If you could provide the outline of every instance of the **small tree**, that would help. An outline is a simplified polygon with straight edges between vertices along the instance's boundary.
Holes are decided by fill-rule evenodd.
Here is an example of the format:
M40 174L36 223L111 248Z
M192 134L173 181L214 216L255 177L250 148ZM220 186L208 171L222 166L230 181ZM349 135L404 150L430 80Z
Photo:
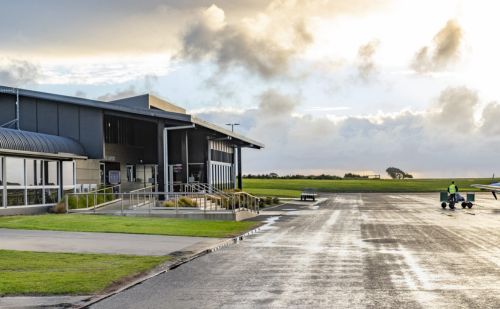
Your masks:
M400 169L395 167L390 167L386 169L387 174L393 179L398 179L413 178L413 176L412 175L407 173Z

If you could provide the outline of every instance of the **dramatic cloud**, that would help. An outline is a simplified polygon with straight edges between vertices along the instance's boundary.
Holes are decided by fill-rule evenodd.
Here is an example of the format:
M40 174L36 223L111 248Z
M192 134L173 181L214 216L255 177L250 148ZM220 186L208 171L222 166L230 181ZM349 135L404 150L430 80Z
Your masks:
M38 66L30 62L21 60L0 59L0 85L15 87L23 86L29 84L33 84L37 83L41 76L40 69Z
M361 45L358 51L358 67L357 65L359 79L364 82L368 82L373 75L376 71L376 66L374 62L374 56L378 47L380 42L377 40L373 40L362 46Z
M181 53L182 57L192 61L199 61L207 59L215 62L221 71L225 71L232 67L241 67L264 78L268 78L288 73L288 67L291 59L301 53L313 40L306 27L306 21L302 18L295 18L288 21L285 29L278 16L261 15L258 19L249 20L245 23L227 23L224 11L213 4L200 17L200 21L193 25L183 37L183 48ZM276 28L280 27L281 41L271 35Z
M443 29L442 29L435 35L431 46L422 47L416 54L413 62L411 66L415 71L420 73L442 71L457 60L459 56L460 48L463 37L463 30L456 20L449 20Z
M98 100L107 102L121 99L135 96L139 95L134 86L133 87L132 85L127 88L119 90L116 91L111 93L107 93L96 98Z
M422 112L403 111L392 114L378 114L367 117L326 117L315 118L305 115L298 116L295 111L299 104L295 96L284 96L275 91L268 91L261 96L259 106L247 111L212 110L201 113L197 116L222 124L230 120L241 123L240 132L259 139L267 145L263 151L245 151L244 156L247 157L245 169L252 172L305 173L321 173L325 172L341 174L352 171L382 173L390 165L400 166L407 170L429 176L439 176L445 174L452 176L479 176L491 173L491 166L497 163L496 155L500 150L500 136L492 134L500 131L500 127L495 120L500 116L500 106L494 103L490 104L485 111L494 115L483 114L484 122L478 124L474 119L473 111L479 100L476 92L465 87L445 88L430 108Z

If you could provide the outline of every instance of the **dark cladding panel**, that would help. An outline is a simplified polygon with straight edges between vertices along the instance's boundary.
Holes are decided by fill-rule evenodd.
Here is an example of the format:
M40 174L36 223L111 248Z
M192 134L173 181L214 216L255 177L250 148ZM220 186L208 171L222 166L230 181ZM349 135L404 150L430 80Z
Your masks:
M60 136L68 137L79 141L79 107L65 104L59 104L59 130Z
M9 94L0 93L0 125L2 125L14 119L15 119L15 102L16 100L15 95Z
M57 103L43 100L37 100L37 128L39 133L43 133L47 134L58 135L58 112Z
M103 159L103 147L104 143L103 134L103 115L102 110L80 107L79 119L80 127L80 136L79 140L85 149L89 158L94 159Z
M37 105L35 99L29 98L21 97L19 106L20 112L20 129L28 131L37 132Z
M208 135L208 131L201 129L198 128L188 131L189 155L189 163L205 163L207 160L207 150L208 144L207 139Z

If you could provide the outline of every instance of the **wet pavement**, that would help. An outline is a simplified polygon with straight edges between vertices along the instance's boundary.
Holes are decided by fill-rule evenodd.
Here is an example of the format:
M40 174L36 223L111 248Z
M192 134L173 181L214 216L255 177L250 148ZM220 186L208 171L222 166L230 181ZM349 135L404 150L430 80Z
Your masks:
M288 204L262 212L262 218L271 222L260 231L237 244L204 256L96 304L94 308L500 308L500 202L495 202L490 195L478 196L478 204L469 210L441 210L437 194L335 194L316 206Z

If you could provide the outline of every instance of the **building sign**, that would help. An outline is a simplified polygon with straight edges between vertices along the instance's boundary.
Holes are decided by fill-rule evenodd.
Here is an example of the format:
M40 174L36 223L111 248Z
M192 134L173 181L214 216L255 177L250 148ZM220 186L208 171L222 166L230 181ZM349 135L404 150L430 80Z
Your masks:
M112 170L108 172L109 182L111 184L116 185L120 183L120 171L114 170Z

